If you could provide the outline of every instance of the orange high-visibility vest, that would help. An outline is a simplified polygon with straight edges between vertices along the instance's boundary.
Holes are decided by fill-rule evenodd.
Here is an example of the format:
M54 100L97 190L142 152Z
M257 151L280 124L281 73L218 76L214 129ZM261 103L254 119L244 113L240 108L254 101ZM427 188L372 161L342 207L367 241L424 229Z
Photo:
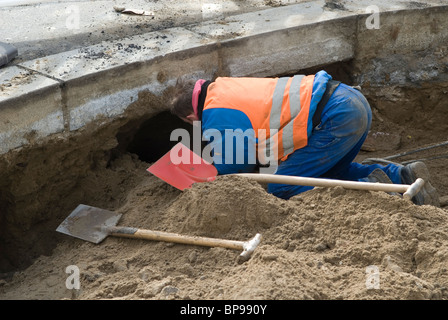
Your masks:
M276 160L285 160L290 153L307 145L308 136L307 129L311 99L313 88L314 76L296 75L292 77L270 78L232 78L222 77L218 78L208 86L206 97L203 110L215 108L227 108L241 111L250 119L257 141L257 147L266 149L274 153Z

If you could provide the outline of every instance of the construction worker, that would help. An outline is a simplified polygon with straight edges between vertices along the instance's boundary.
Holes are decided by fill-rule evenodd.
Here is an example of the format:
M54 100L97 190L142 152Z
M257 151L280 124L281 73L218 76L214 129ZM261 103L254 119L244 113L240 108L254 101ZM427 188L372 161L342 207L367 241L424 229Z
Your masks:
M402 184L412 184L418 177L425 180L424 188L412 199L414 203L420 205L424 204L439 205L437 192L429 182L429 173L424 162L416 162L405 166L398 164L362 164L353 162L366 138L371 125L371 110L368 102L359 90L334 80L326 71L320 71L314 75L299 75L277 78L219 77L213 81L199 80L178 81L174 89L174 93L169 103L171 112L188 123L201 125L203 139L208 142L211 151L211 159L219 174L248 173L267 168L274 168L273 173L281 175ZM281 184L268 184L268 192L286 200L313 187ZM244 159L237 157L243 153Z

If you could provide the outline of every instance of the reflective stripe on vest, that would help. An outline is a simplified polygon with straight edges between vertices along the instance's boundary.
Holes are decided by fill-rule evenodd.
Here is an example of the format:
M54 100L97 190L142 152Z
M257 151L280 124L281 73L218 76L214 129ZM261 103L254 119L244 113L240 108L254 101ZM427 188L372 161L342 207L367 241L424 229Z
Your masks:
M282 77L284 78L279 78L273 94L273 97L270 115L269 127L271 131L279 130L279 134L281 134L282 147L284 156L288 155L294 151L294 142L293 121L288 121L281 131L281 117L284 94L285 94L285 89L290 78L288 77ZM299 113L301 109L300 94L300 88L302 80L305 77L302 75L297 75L292 78L289 90L289 97L290 119L294 119ZM270 139L266 144L266 149L271 150L273 140L277 137L270 135Z

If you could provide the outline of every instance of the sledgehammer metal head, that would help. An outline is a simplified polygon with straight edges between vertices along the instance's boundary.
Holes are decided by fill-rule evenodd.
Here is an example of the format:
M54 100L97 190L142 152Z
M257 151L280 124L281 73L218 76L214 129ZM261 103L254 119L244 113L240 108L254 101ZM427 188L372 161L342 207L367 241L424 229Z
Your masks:
M425 183L425 182L422 178L418 178L414 183L409 186L409 187L403 195L403 198L407 200L412 201L411 199L422 189Z
M252 239L243 243L243 251L240 255L239 257L239 261L240 263L248 260L251 256L254 251L258 246L262 239L262 238L261 234L257 233Z

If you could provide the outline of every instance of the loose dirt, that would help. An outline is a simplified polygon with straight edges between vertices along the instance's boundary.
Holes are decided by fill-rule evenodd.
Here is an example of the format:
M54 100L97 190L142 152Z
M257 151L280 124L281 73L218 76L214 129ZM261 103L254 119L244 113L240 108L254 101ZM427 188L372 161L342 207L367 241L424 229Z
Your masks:
M1 299L62 299L67 298L90 299L447 299L448 215L446 210L430 206L416 206L402 199L380 192L349 191L342 188L317 188L286 201L267 194L262 186L252 181L237 177L219 177L215 182L196 185L182 193L152 176L144 174L139 183L128 195L126 202L117 211L123 215L120 225L228 239L247 240L258 232L262 233L263 241L249 261L240 264L236 261L240 252L221 248L207 248L184 245L109 237L98 245L73 238L63 239L50 256L41 256L26 270L15 273L10 281L2 281ZM77 290L66 289L66 268L73 265L79 267L81 288ZM127 161L134 162L137 168L144 169L145 165L129 157ZM129 173L142 176L137 169Z
M118 143L100 139L103 157L81 153L82 147L62 156L54 155L58 159L68 159L64 167L55 173L55 185L71 191L47 208L58 214L52 223L57 225L76 207L78 199L84 199L88 205L100 206L123 214L118 225L185 234L246 241L259 232L264 238L249 261L238 263L239 250L212 248L152 241L109 237L97 245L51 231L54 247L38 257L25 269L2 274L0 281L0 299L202 299L206 300L239 299L448 299L448 207L417 206L399 197L382 192L357 191L340 188L316 188L285 201L268 194L262 185L242 177L220 176L214 182L197 184L182 193L146 171L151 164L140 160L135 154L120 151L113 158L104 154ZM436 130L426 132L417 119L406 123L398 123L383 109L372 103L376 114L372 131L400 135L396 150L386 150L378 144L371 152L362 151L357 160L388 155L426 144L442 141L444 134ZM441 196L448 195L447 158L426 161ZM70 289L72 272L74 267L79 269L80 289ZM79 170L86 165L76 162L74 152L93 163L81 176ZM63 173L72 175L75 185L69 186L59 175ZM429 157L435 150L419 153L417 157ZM46 187L46 191L58 192L57 188ZM23 163L17 170L25 170L27 166ZM28 227L32 232L36 224Z
M44 145L31 147L0 158L0 300L21 299L139 300L184 300L258 299L273 300L331 299L396 300L405 299L448 300L448 207L418 206L384 192L357 191L340 188L316 188L285 201L268 194L263 186L251 180L228 176L218 177L214 182L195 184L191 189L181 192L145 171L152 164L143 161L127 147L137 128L147 119L162 110L163 102L143 91L136 103L106 128L94 126L81 130L79 136L54 136ZM372 135L356 161L386 156L447 140L448 124L447 101L448 83L428 83L406 88L391 86L362 88L373 108ZM108 237L98 245L58 233L54 230L80 202L122 213L119 225L184 234L245 241L261 232L263 239L251 258L243 263L237 263L240 251L221 248L210 248L161 242ZM152 20L120 16L125 22L117 27L108 26L113 20L94 29L89 21L88 33L66 35L65 39L54 38L19 41L21 55L15 59L15 63L108 40L120 39L127 33L139 34L196 21L217 14L213 8L202 7L202 2L192 1L197 10L185 10L185 3L180 4L181 11L175 12L163 1L154 1L155 9L160 9ZM398 158L394 162L424 158L432 175L431 182L437 189L445 205L448 192L448 146ZM237 10L252 11L255 3L260 8L302 1L267 1L222 1L223 17ZM324 1L327 10L346 10L338 1ZM152 137L151 145L164 144L165 140L156 135L140 142L146 144ZM75 271L79 270L79 289L72 288ZM7 91L9 87L2 85L0 90ZM410 6L424 5L413 1ZM162 129L165 123L154 124ZM445 158L431 159L442 154Z

